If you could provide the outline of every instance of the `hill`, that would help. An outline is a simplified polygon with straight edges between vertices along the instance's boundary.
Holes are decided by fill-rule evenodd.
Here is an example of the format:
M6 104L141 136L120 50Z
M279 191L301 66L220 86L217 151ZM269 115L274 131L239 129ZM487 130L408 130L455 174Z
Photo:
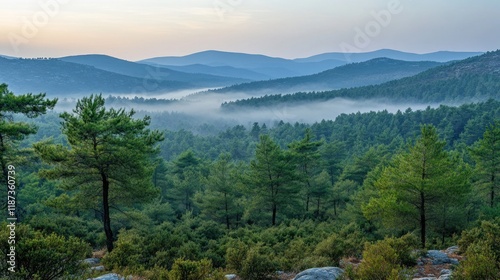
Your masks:
M429 61L446 62L454 60L458 60L481 54L478 52L438 52L426 54L419 54L409 53L392 50L380 50L372 52L362 53L325 53L305 58L291 59L287 59L262 55L209 50L184 56L170 56L150 58L138 62L142 63L163 65L172 69L183 71L184 70L172 68L184 66L204 65L208 68L203 69L197 68L198 73L217 73L211 67L229 66L235 68L239 71L243 69L258 73L270 79L309 75L314 74L353 62L363 62L376 58L385 57L398 60L413 61ZM237 76L243 78L252 79L251 77L245 76Z
M421 54L411 53L388 49L382 49L376 51L361 53L347 53L333 52L316 55L310 57L295 59L295 61L302 62L313 62L322 61L328 59L332 59L351 62L360 62L381 57L385 57L398 60L411 61L426 61L447 62L457 60L462 60L474 56L484 54L480 52L459 52L443 51Z
M148 79L133 77L102 70L90 66L62 61L57 59L10 59L0 58L0 83L8 83L10 91L22 93L31 92L35 93L44 92L51 96L65 96L95 93L140 93L173 91L184 89L194 88L194 85L186 82Z
M222 93L235 92L242 92L248 94L272 94L279 93L283 94L301 91L320 91L355 87L378 84L397 79L414 75L434 67L441 65L441 63L433 62L410 62L384 58L377 58L366 62L354 63L327 70L317 74L264 81L253 82L230 86L225 88L214 90L214 92Z
M236 101L223 104L223 108L232 108L240 106L271 106L276 104L321 101L337 98L360 99L380 99L389 102L401 102L447 103L479 101L491 98L500 98L500 50L449 64L433 68L411 77L404 78L379 85L320 92L301 92L288 95L271 95L263 97Z
M152 58L140 61L140 63L155 64L171 66L184 66L196 64L200 64L212 67L228 66L239 69L244 69L255 72L270 78L277 78L306 75L320 72L346 63L335 60L328 60L316 62L307 62L303 63L287 59L255 54L250 54L209 50L192 54L185 56L169 56Z
M182 82L187 82L197 87L217 87L231 85L237 83L246 81L247 80L231 77L223 77L214 75L193 73L186 73L159 66L155 66L132 62L105 55L78 55L59 58L62 61L81 64L95 67L95 68L133 77L160 80L166 80Z

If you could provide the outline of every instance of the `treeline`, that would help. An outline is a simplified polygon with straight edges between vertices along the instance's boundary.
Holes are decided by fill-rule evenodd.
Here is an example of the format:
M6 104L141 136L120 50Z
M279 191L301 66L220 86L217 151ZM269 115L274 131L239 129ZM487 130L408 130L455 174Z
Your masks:
M215 136L198 136L186 131L168 131L152 130L155 116L138 118L130 111L106 108L104 99L99 96L86 97L79 101L73 113L61 113L62 133L53 140L26 138L35 132L34 126L18 120L16 113L36 118L55 104L55 100L46 100L43 95L17 97L2 86L0 98L7 106L1 107L2 165L15 164L18 176L17 194L19 230L19 279L54 279L80 275L79 259L89 255L89 246L96 250L105 248L104 266L115 271L140 275L153 279L205 279L222 279L224 273L235 272L245 279L265 279L277 277L276 271L295 271L316 266L339 266L351 257L364 259L360 266L346 270L346 277L353 279L371 279L374 273L385 279L405 279L415 262L414 249L441 247L458 243L469 258L457 269L464 279L495 279L500 272L498 238L500 234L498 183L500 168L500 107L497 101L452 107L390 113L386 112L342 115L334 121L324 121L312 125L279 123L273 126L255 123L251 128L236 126ZM4 258L11 248L2 243L0 249ZM4 183L8 174L4 168L1 176ZM7 228L2 226L2 236L8 236ZM49 260L58 265L46 265Z
M500 51L486 53L481 56L471 58L448 65L436 67L416 75L378 85L319 92L301 92L284 95L278 94L239 100L222 104L222 108L228 110L236 110L240 107L269 107L285 103L289 105L312 102L320 102L337 98L342 98L356 100L369 100L374 99L389 102L442 103L456 103L485 101L490 98L498 99L500 90L500 76L498 70L500 66Z

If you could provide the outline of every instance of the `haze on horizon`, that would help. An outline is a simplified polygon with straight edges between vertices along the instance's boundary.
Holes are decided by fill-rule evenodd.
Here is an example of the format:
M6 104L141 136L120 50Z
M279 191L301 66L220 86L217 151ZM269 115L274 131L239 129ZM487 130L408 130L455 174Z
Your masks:
M58 57L67 55L97 53L110 55L130 60L137 60L156 56L183 55L206 50L216 50L253 53L289 58L298 58L326 52L345 51L345 46L354 46L353 51L365 52L386 48L419 53L424 53L442 50L459 51L485 51L497 49L500 44L500 19L498 15L500 1L492 0L467 1L395 0L357 0L353 1L329 0L292 1L206 0L165 1L155 0L134 1L130 0L85 1L63 0L33 0L29 1L3 1L0 22L0 54L24 57ZM360 30L369 33L368 41L360 43L358 34ZM377 14L385 20L379 21L379 28L372 26ZM381 11L388 11L392 10L389 18L382 16Z

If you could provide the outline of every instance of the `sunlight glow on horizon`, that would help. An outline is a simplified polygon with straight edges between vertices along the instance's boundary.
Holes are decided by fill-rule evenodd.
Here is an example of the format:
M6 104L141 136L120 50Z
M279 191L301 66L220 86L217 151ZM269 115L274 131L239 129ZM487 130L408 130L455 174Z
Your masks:
M260 2L244 0L197 0L175 1L146 0L140 2L128 0L113 0L105 1L42 0L38 1L9 2L3 3L4 12L0 20L0 54L24 57L56 57L79 54L100 53L131 60L136 60L158 56L183 55L206 50L215 50L253 53L286 58L298 58L326 52L342 51L341 44L345 43L354 46L358 30L364 31L374 20L374 15L386 9L390 5L396 3L402 8L400 13L392 14L388 24L377 30L372 28L374 36L368 36L369 42L355 48L363 52L387 48L420 53L442 50L461 51L485 51L497 49L500 44L500 37L496 36L500 28L500 19L497 15L500 5L500 1L480 0L475 2L460 0L453 2L422 0L418 2L409 0L356 0L348 2L337 0L317 0L292 2L283 0Z

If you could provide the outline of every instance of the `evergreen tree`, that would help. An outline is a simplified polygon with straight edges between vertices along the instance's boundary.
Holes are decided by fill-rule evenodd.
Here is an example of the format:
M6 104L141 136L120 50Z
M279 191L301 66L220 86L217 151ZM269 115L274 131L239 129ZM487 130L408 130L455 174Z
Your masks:
M491 125L488 128L484 133L482 137L471 150L473 156L477 163L476 173L478 177L477 183L480 189L487 189L489 200L489 206L493 208L496 204L497 193L500 187L500 121L497 120Z
M306 215L309 211L309 206L311 197L313 194L313 183L313 177L319 173L318 167L320 166L319 158L320 160L320 154L318 150L322 143L321 141L312 141L312 134L310 129L307 129L304 138L301 140L292 142L289 147L295 158L299 173L298 173L303 184L303 191L305 198L305 209Z
M238 188L238 178L235 165L231 162L231 158L229 154L222 154L217 161L213 163L210 169L210 173L206 181L206 191L197 193L197 197L196 201L199 201L202 214L215 220L225 223L227 229L234 227L242 213L237 201L239 193Z
M439 140L436 128L430 125L424 125L421 129L422 134L413 147L407 152L396 155L391 166L385 168L375 185L379 191L378 196L371 199L363 210L367 217L378 217L387 222L392 222L395 226L413 227L412 221L418 221L417 226L420 232L421 246L425 248L429 222L437 223L435 213L439 213L442 205L451 199L455 199L455 205L460 208L460 202L464 201L466 194L470 191L468 183L469 172L457 160L452 158L450 154L444 150L446 143Z
M284 208L295 202L295 198L299 190L296 183L297 177L292 155L288 152L283 150L267 135L261 135L259 143L256 148L255 159L251 161L250 166L249 178L250 190L254 194L255 202L262 210L271 212L271 224L276 226L278 212Z
M17 150L17 144L26 137L37 132L36 126L25 122L14 121L14 114L22 114L29 118L34 118L46 113L48 110L53 109L58 99L46 99L43 93L34 95L32 94L16 95L8 90L7 84L0 84L0 164L2 169L1 178L2 185L6 185L8 174L7 166L20 160L21 151Z
M61 179L62 187L74 195L83 206L94 208L102 212L102 218L108 252L112 252L114 238L111 226L110 209L115 208L121 203L131 204L150 198L158 193L153 187L151 178L154 168L151 156L157 153L156 144L164 139L162 133L146 129L150 123L150 118L146 116L142 119L134 119L134 110L127 112L122 109L112 109L106 110L104 98L100 95L93 95L79 100L72 114L65 112L59 116L63 119L62 129L67 138L70 147L40 143L35 144L35 149L42 159L53 166L53 168L41 171L42 175L51 179Z

